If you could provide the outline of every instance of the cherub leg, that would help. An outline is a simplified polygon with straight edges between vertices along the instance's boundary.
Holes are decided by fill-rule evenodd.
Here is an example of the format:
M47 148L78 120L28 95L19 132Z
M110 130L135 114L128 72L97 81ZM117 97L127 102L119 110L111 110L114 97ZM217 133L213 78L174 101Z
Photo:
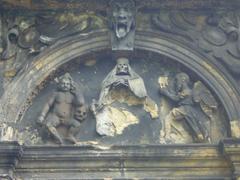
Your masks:
M51 135L57 140L59 144L63 144L63 141L56 128L58 125L59 127L60 122L58 117L57 116L52 114L53 115L50 115L48 116L46 126Z
M70 123L70 127L68 131L68 140L75 144L78 143L77 139L75 137L78 132L79 132L80 122L79 122L76 120L72 120L71 125Z

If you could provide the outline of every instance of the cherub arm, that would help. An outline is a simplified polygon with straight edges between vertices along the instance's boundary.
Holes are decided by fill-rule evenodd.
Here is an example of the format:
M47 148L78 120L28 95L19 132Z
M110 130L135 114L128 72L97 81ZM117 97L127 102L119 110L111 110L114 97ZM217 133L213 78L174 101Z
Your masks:
M167 96L169 98L174 101L179 101L180 100L180 96L171 92L165 88L160 88L159 93L160 91L160 94Z
M44 106L40 115L38 119L39 123L42 123L46 117L46 116L50 109L53 105L55 101L56 95L55 93L54 96L52 96Z

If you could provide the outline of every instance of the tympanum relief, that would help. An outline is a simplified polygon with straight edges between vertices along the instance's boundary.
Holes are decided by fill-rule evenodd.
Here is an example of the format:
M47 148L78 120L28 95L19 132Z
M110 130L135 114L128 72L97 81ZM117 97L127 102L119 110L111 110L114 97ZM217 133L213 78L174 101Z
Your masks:
M95 56L78 58L58 69L51 74L55 79L49 77L40 89L33 100L19 125L2 124L2 139L16 139L28 144L54 143L61 144L76 144L86 141L93 141L106 143L129 144L138 144L151 143L155 144L188 143L214 143L229 135L226 113L217 97L204 81L189 69L177 63L172 59L152 53L138 50L133 51L134 47L135 31L138 27L143 33L147 29L160 31L172 35L181 42L191 44L193 49L211 56L225 65L234 74L239 74L239 13L235 12L229 13L223 12L208 14L201 12L164 11L156 10L151 14L143 7L138 7L134 0L115 0L109 2L107 12L57 12L51 13L47 12L37 13L28 17L11 14L4 15L3 38L4 42L1 57L3 64L4 82L14 80L15 76L21 74L33 64L36 57L45 51L64 42L66 38L76 35L83 37L98 29L104 29L109 32L109 48L114 51L108 52L93 52L99 54ZM112 58L114 53L118 54L117 58Z
M158 58L166 58L164 57L153 57L152 64L148 64L149 58L148 56L128 58L126 57L120 57L115 59L110 56L103 55L95 60L89 59L78 61L77 60L65 66L59 71L61 75L55 74L55 80L49 80L47 85L39 94L36 98L23 119L23 124L28 124L37 129L39 138L43 139L37 143L78 144L92 142L98 143L135 144L146 144L198 143L212 143L216 142L221 138L227 136L228 127L225 114L216 98L203 82L195 76L189 76L184 67ZM34 114L35 120L31 118ZM69 73L64 74L64 71Z

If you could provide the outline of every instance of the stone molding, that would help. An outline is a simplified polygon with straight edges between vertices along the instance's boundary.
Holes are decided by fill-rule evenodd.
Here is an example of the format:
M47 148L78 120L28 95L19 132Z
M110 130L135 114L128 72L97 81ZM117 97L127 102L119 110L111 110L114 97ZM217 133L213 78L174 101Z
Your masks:
M228 139L222 141L219 145L194 144L184 145L137 145L115 146L110 147L102 145L88 146L90 145L76 146L21 146L14 142L0 142L2 159L1 170L6 171L0 174L8 178L29 180L38 179L49 179L53 178L60 179L78 179L79 177L92 179L97 178L101 179L108 178L128 178L151 179L157 178L178 179L226 179L239 178L239 161L240 157L239 148L240 140Z

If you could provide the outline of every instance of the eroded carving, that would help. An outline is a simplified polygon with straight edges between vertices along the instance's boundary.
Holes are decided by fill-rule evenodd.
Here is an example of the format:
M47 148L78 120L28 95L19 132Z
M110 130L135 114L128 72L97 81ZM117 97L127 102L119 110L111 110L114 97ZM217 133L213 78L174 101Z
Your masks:
M157 14L152 15L152 22L154 26L160 30L165 32L170 33L184 37L187 40L193 42L205 52L211 55L216 59L222 61L231 72L235 74L239 74L240 62L240 50L239 39L240 17L238 12L227 12L213 14L209 15L201 14L186 12L187 13L176 11L177 12L171 11L169 12L161 12Z
M5 60L12 61L6 63L5 77L13 78L19 71L24 71L24 68L27 68L34 56L40 53L51 45L55 43L60 39L79 33L83 33L88 31L94 29L105 26L105 23L102 17L98 17L93 13L82 13L78 14L68 13L40 13L35 16L32 16L27 18L23 16L15 17L5 17L6 23L4 42L5 46L1 55L1 60Z
M110 2L111 9L110 10L111 27L112 31L111 33L112 47L113 50L131 50L133 49L135 30L135 13L136 15L135 2L132 0L114 0Z
M80 90L74 82L71 76L67 72L66 74L56 79L58 86L58 88L52 97L48 101L45 105L38 119L39 123L46 127L50 134L56 139L58 143L63 144L64 142L63 138L60 135L57 128L61 125L67 128L67 139L73 143L77 143L75 136L78 132L81 122L86 118L87 114L87 110L82 92Z
M240 63L239 58L240 60L240 46L239 42L240 28L240 18L239 13L226 13L228 14L224 14L221 16L217 15L208 17L206 22L208 22L206 26L203 30L198 42L200 47L206 52L211 54L217 59L222 61L232 73L239 74Z
M175 107L172 109L166 117L164 123L162 135L167 143L170 143L176 141L180 141L181 137L186 140L188 135L190 135L194 142L211 142L210 133L210 122L213 117L213 114L216 110L218 105L215 99L207 88L199 81L195 82L191 88L191 81L189 77L186 73L177 73L174 79L174 88L168 88L167 84L160 77L159 81L160 87L160 94L167 97L176 103Z
M117 58L117 64L109 74L105 78L102 83L102 87L100 95L98 102L93 102L92 106L92 110L96 118L97 124L97 132L101 135L114 136L118 130L118 126L113 119L120 118L120 113L115 113L111 109L111 105L116 102L124 103L131 106L134 105L143 105L146 112L149 112L152 118L158 118L158 109L157 105L148 95L143 80L137 73L133 71L129 64L129 60L126 58ZM125 111L125 112L121 110L121 113L126 117L121 121L126 121L126 123L134 124L138 122L134 115L132 113ZM129 116L126 116L127 113Z

